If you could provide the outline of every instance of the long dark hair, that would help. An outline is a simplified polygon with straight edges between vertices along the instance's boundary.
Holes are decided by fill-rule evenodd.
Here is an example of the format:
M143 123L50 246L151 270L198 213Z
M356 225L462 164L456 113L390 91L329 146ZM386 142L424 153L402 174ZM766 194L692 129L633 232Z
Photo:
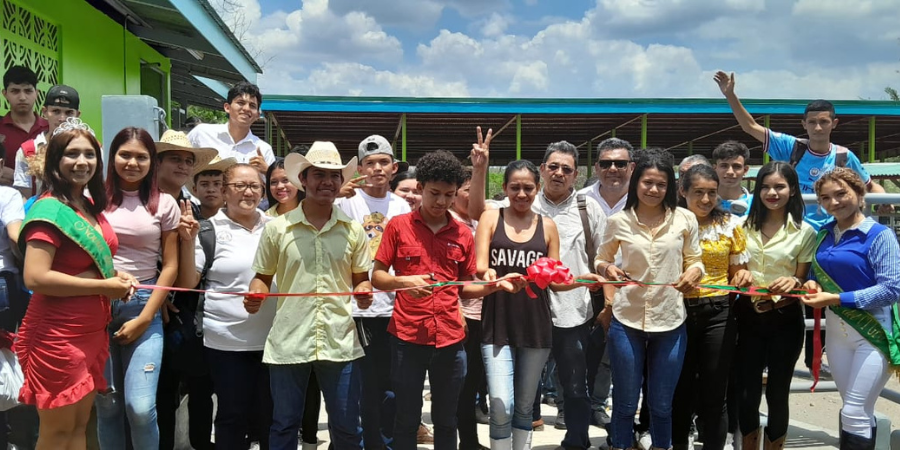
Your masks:
M140 200L151 215L155 215L158 209L159 193L157 177L158 161L156 148L153 139L147 131L141 128L133 127L125 127L114 137L110 146L106 182L106 195L109 200L107 211L113 211L121 205L123 198L121 183L121 179L115 168L115 158L121 146L132 140L139 142L148 151L150 160L150 168L145 177L141 180L138 191Z
M67 147L76 137L84 137L89 141L96 154L96 167L94 173L86 185L92 201L84 201L84 208L95 217L106 209L107 202L103 182L102 168L103 164L101 146L93 134L86 130L74 129L54 134L47 146L44 168L43 180L46 192L67 205L74 208L75 199L72 194L73 185L61 176L59 165Z
M718 184L719 180L717 174L713 168L704 164L695 164L688 169L685 173L684 178L680 178L681 188L686 195L679 200L679 206L687 208L686 196L694 182L698 178L703 180L714 181ZM730 213L725 211L717 198L715 206L709 215L711 220L716 223L724 223L730 217Z
M787 182L791 193L785 208L787 213L789 213L798 227L803 220L804 216L805 205L803 201L797 173L793 167L788 163L781 161L772 161L762 167L758 172L753 193L754 198L747 217L746 222L752 229L761 230L763 224L766 220L769 210L763 203L761 196L762 184L766 177L776 173L782 176Z
M266 175L266 182L265 191L269 206L273 207L279 204L278 200L274 197L271 191L271 183L274 171L277 169L284 169L284 158L277 156L275 162L269 166ZM305 192L298 189L297 194L298 205L305 197Z
M667 189L662 203L666 210L674 210L677 206L677 185L673 166L666 156L661 150L648 149L643 151L641 157L637 160L635 169L630 179L625 209L632 209L636 207L639 202L637 192L639 181L645 171L649 169L656 169L664 173L667 179Z

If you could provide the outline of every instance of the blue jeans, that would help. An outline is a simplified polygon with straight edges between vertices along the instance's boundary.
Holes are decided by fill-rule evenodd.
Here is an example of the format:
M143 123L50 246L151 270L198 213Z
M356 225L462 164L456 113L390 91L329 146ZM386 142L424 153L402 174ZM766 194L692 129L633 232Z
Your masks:
M648 385L647 393L650 412L650 430L653 446L660 448L669 448L672 444L672 404L674 394L682 367L687 342L686 329L683 324L672 330L664 332L647 332L628 327L613 318L609 331L608 344L613 380L613 417L611 418L612 446L616 448L628 448L632 446L634 421L644 376L645 361L647 363Z
M206 348L206 355L209 362L210 372L218 402L215 418L216 450L246 450L250 445L249 435L254 434L259 436L260 446L265 449L269 446L268 433L271 426L272 408L268 369L262 361L263 351L224 351Z
M511 438L512 428L531 431L533 404L544 366L551 352L551 348L525 348L486 344L482 344L482 352L490 395L490 438L496 440Z
M368 337L368 345L364 347L365 355L359 362L361 371L362 391L360 404L364 446L369 450L392 449L394 423L395 417L395 397L391 385L391 365L386 363L392 359L391 335L387 330L390 317L356 318L363 325Z
M335 450L362 449L362 432L359 416L360 385L358 361L337 362L329 361L315 361L310 363L281 365L269 364L270 386L273 404L273 419L270 431L269 445L271 450L295 450L298 445L298 433L302 421L310 372L314 371L323 394L329 419L329 428Z
M127 303L117 299L112 302L112 321L110 325L110 357L107 362L106 374L112 374L115 392L97 396L95 402L98 424L98 436L101 449L126 449L125 417L126 416L134 450L159 449L159 434L156 409L156 397L163 351L163 327L161 314L157 311L145 332L132 343L125 345L117 344L112 335L126 322L139 316L147 303L152 290L139 289ZM142 281L142 284L155 284L156 279Z
M591 405L588 392L587 355L593 318L589 322L570 328L552 327L552 351L557 367L559 382L559 388L564 399L563 404L558 406L563 408L565 415L567 431L561 445L568 449L575 448L588 449L591 445L588 434L591 415Z
M396 411L393 448L397 450L415 450L417 446L416 434L420 423L423 404L422 393L427 370L432 394L432 419L434 426L434 450L455 450L457 446L457 407L460 392L466 373L466 355L462 341L440 349L430 345L421 345L408 342L392 337L391 342L393 351L391 368L396 404Z

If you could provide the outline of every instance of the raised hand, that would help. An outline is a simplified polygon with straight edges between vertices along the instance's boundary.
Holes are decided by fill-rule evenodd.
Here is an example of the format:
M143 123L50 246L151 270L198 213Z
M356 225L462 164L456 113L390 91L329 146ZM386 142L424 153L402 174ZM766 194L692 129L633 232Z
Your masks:
M362 176L355 177L344 183L341 188L337 198L348 198L352 197L356 195L356 189L362 188L364 180L367 178L367 175L360 175Z
M490 143L493 138L493 134L492 129L489 129L486 135L483 134L480 126L476 126L476 143L473 143L473 147L470 156L472 161L473 167L485 167L488 165L489 157L489 151Z
M734 95L735 80L734 73L727 74L726 72L722 71L717 71L715 75L714 74L714 79L723 95Z
M250 159L248 163L259 171L260 173L265 174L268 168L268 165L258 145L256 149L256 154Z
M199 233L200 227L199 222L194 218L192 208L189 200L180 200L181 214L178 230L179 235L182 240L193 242Z

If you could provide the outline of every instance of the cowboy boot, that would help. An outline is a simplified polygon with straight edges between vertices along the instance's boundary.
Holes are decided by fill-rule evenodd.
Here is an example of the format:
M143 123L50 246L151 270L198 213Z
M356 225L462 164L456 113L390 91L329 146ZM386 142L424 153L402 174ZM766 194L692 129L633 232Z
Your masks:
M877 428L873 427L871 431L871 438L866 438L841 430L840 439L840 450L874 450L876 446L876 434Z
M742 450L759 450L759 430L758 428L751 432L742 436Z
M767 434L765 434L764 450L783 450L786 437L786 435L783 435L777 439L773 441L769 438Z

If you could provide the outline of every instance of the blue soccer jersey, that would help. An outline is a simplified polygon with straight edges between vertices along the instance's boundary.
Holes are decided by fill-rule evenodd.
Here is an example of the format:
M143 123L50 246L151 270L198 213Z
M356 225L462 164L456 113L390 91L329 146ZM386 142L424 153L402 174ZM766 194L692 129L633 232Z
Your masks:
M824 173L835 169L837 146L832 143L828 154L820 155L807 149L795 167L797 172L802 193L807 194L814 194L814 184ZM767 137L763 147L773 160L789 162L796 142L797 138L787 134L767 130ZM805 219L817 232L825 224L831 220L831 216L826 213L816 205L807 205ZM870 176L864 168L856 155L848 150L846 167L856 172L867 185L870 181Z

